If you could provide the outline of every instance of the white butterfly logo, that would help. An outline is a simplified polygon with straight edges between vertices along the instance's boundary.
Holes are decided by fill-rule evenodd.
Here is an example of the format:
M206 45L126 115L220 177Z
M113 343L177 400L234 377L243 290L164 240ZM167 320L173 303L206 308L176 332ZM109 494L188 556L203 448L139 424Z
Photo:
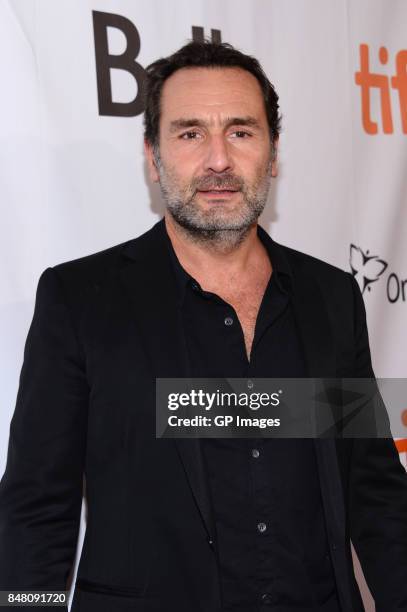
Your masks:
M361 287L362 295L367 287L369 292L371 289L370 284L377 281L384 272L388 266L386 262L375 255L369 255L369 250L367 250L365 254L360 248L353 244L350 244L350 265L353 276L361 275L357 279L362 286Z

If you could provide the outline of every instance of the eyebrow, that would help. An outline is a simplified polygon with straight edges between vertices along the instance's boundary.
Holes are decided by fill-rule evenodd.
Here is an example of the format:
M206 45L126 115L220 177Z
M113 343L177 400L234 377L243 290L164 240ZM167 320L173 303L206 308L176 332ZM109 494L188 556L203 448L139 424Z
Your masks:
M182 118L171 121L170 126L170 133L173 133L183 129L194 127L207 127L208 124L209 123L201 119L195 118ZM258 128L259 124L258 120L251 116L246 116L244 117L230 117L225 119L222 123L223 127L226 128L235 125Z

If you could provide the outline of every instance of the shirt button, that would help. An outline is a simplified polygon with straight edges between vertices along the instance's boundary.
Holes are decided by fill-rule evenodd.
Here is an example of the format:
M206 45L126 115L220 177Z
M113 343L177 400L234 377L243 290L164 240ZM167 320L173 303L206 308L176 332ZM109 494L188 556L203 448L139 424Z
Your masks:
M266 531L267 527L265 523L263 522L259 522L257 526L259 532L262 533Z
M253 381L252 380L248 380L247 383L247 387L250 389L252 389L254 385Z
M198 284L195 282L192 283L192 287L194 290L198 290L199 288Z
M261 595L261 602L266 605L270 605L272 602L272 597L270 593L265 593Z
M257 449L252 449L251 453L254 458L258 458L260 454L259 450Z
M225 325L227 326L231 326L233 323L233 318L231 317L226 317L224 320Z

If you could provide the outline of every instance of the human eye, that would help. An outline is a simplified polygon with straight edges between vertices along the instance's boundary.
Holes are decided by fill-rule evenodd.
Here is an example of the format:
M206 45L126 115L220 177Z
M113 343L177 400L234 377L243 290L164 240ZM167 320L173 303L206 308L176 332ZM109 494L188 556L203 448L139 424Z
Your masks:
M251 133L248 132L244 130L236 130L232 132L232 136L233 136L239 139L244 139L250 137L251 137Z
M193 130L188 130L190 131L183 132L180 136L181 139L186 140L195 140L200 136L198 132Z

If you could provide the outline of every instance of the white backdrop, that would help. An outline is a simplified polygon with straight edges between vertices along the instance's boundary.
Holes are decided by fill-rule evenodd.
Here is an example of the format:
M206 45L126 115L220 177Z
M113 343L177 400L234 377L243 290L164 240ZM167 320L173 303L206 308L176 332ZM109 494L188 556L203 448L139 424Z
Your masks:
M277 241L324 259L346 270L353 268L365 297L374 369L379 377L405 377L407 368L407 206L407 55L405 33L407 6L404 0L238 0L176 0L170 2L147 0L0 0L0 63L1 67L0 124L0 192L1 196L0 261L1 286L0 313L0 474L5 466L9 425L15 402L26 334L33 314L35 291L39 276L46 267L94 252L137 236L158 220L163 210L158 190L149 186L142 151L142 116L107 116L99 113L93 12L124 16L139 33L141 48L135 60L141 67L183 45L192 35L192 26L203 28L207 36L213 29L220 30L222 40L258 57L278 91L283 115L283 131L280 141L280 171L261 222ZM129 103L137 96L137 82L128 71L116 69L110 71L113 102ZM107 28L109 54L122 55L130 41L120 28Z

